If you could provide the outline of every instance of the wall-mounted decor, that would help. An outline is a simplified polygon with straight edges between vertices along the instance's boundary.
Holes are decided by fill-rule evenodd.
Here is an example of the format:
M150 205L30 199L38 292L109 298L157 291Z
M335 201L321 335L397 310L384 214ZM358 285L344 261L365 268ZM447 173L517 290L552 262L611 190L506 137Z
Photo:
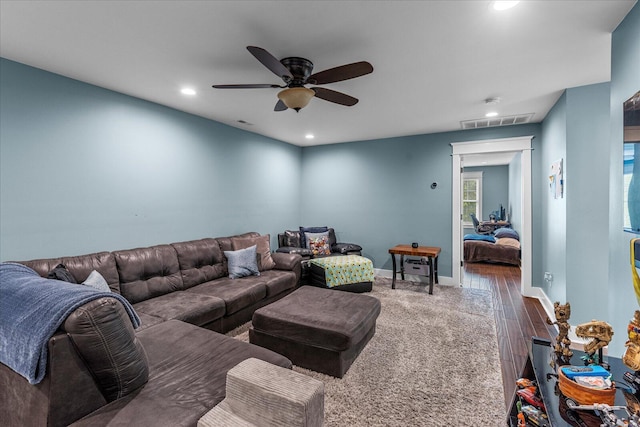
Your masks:
M623 133L624 137L623 154L624 210L624 230L633 233L640 234L640 90L623 103L623 120L624 124Z
M551 172L549 176L549 181L550 191L553 198L557 199L563 197L563 161L564 160L560 159L552 163L551 168Z

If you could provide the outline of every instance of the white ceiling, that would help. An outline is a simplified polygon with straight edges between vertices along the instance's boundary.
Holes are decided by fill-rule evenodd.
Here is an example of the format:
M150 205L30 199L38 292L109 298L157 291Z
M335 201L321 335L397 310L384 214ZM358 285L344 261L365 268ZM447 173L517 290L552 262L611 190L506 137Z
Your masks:
M634 4L636 0L572 1L523 1L511 10L499 13L489 8L489 0L459 1L47 1L0 1L0 56L277 139L302 146L459 130L460 121L483 118L489 107L483 103L487 97L501 97L501 102L493 107L501 116L534 113L533 122L541 121L565 88L610 80L610 41L612 32ZM315 63L315 72L364 59L374 66L373 74L324 86L361 99L353 108L315 99L297 115L293 110L273 112L278 89L212 90L211 84L254 83L281 83L280 79L263 66L245 48L249 45L261 46L279 59L289 56L302 56ZM197 96L187 97L179 92L184 85L197 89ZM309 131L317 136L310 142L303 137Z

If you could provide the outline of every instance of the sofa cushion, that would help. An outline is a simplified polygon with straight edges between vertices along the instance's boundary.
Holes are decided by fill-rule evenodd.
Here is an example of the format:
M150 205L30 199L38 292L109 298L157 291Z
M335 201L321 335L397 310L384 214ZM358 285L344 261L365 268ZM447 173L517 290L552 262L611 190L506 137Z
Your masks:
M305 227L301 226L299 227L300 235L300 246L303 247L308 247L306 237L306 233L320 233L327 232L329 228L326 226L321 226Z
M225 301L225 316L228 316L265 298L267 293L266 286L260 278L262 277L250 276L244 278L236 279L222 278L190 288L184 292L213 296L220 298Z
M309 258L313 255L311 250L307 248L294 247L286 246L282 246L284 247L279 247L276 251L276 253L293 254L297 254L301 256L302 257Z
M180 290L184 288L176 251L171 245L159 245L151 247L117 251L113 252L120 278L120 289L122 294L133 304L144 300Z
M233 250L233 238L259 237L261 235L256 232L248 232L242 234L233 236L225 237L220 237L216 238L219 244L222 251L228 251Z
M59 264L55 267L48 273L47 278L57 280L68 282L74 284L79 284L75 278L63 264Z
M280 246L293 247L302 247L301 241L300 234L299 230L285 230L284 234L283 243L284 244Z
M111 290L108 285L108 284L104 278L100 273L95 270L93 270L86 280L82 282L82 285L88 286L96 289L103 292L111 292Z
M227 268L227 262L220 247L218 240L211 238L170 244L176 251L185 289L206 282L228 275Z
M233 250L245 249L253 245L257 245L258 263L259 272L273 269L276 265L271 256L270 241L270 234L257 237L236 237L232 239Z
M231 338L221 334L178 321L172 320L146 329L138 333L138 337L143 344L148 354L150 376L148 384L135 396L127 397L111 403L90 414L73 425L76 426L94 426L98 425L127 426L132 424L132 420L139 425L189 426L195 426L200 418L212 408L224 399L227 372L243 360L254 357L285 368L291 368L291 362L285 357L263 348Z
M175 319L187 322L198 326L202 326L222 317L225 313L225 303L222 299L215 297L206 295L189 293L182 291L178 291L163 295L133 304L137 313L141 313L167 320Z
M111 401L121 398L141 387L148 381L148 365L145 351L135 334L132 323L123 305L117 300L113 298L99 298L81 306L69 315L63 324L63 328L71 338L75 347L94 377L106 400Z
M41 259L26 261L20 261L20 263L26 265L34 270L42 277L46 277L53 268L59 264L63 264L75 278L77 282L81 282L85 281L93 270L98 271L105 279L113 292L120 293L119 277L114 256L111 252L101 252L78 256L45 259Z
M138 332L149 327L153 326L166 321L165 319L155 316L147 314L142 312L136 311L140 320L140 326L135 331Z
M305 232L305 241L307 242L307 246L311 251L314 256L319 255L327 255L331 254L331 248L329 244L328 237L328 231L321 233L315 233Z
M275 270L270 270L262 273L260 277L262 282L266 287L266 297L270 298L295 287L297 283L297 278L295 272L291 271Z
M234 279L240 278L253 275L259 276L260 274L257 263L257 246L254 245L247 248L233 251L224 251L225 257L227 258L228 264L229 278Z

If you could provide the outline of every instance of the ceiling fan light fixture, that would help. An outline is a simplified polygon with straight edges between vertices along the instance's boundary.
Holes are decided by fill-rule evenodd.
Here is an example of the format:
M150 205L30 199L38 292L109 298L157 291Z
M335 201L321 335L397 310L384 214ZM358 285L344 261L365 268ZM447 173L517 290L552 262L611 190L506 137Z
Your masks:
M310 89L302 87L294 87L285 89L279 92L277 96L287 107L293 109L297 112L301 109L305 107L315 95L314 91Z

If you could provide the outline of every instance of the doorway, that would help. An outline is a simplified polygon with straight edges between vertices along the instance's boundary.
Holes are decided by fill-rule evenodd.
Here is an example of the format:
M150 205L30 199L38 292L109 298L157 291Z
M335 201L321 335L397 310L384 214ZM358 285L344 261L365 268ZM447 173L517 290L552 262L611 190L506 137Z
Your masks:
M521 190L521 216L520 220L521 228L520 232L521 252L521 295L532 296L532 214L531 143L533 136L520 137L452 143L452 203L453 207L452 236L452 274L454 283L462 285L463 267L463 242L462 193L462 175L465 156L469 157L486 154L497 155L501 153L520 152Z

